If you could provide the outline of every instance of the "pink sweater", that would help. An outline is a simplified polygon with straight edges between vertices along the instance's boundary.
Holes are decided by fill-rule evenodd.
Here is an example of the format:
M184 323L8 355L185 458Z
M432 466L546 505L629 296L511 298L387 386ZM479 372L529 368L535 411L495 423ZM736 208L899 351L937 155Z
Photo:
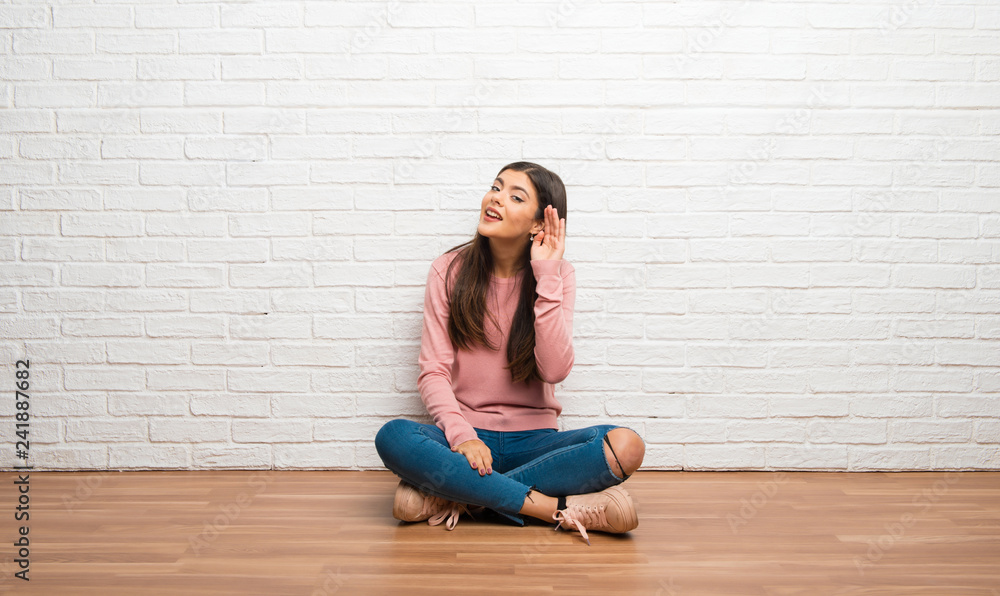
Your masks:
M457 251L443 254L432 263L426 285L418 383L421 398L437 426L443 430L451 447L478 437L473 427L501 431L515 431L557 427L557 417L562 409L554 396L554 385L569 376L574 360L572 344L572 321L575 298L575 270L567 260L532 260L530 268L535 277L538 297L534 303L535 325L535 358L540 375L546 382L512 383L509 369L505 369L507 339L525 269L512 278L492 277L486 306L500 322L502 334L486 316L485 329L487 336L500 350L493 351L478 345L472 351L456 350L448 335L449 298L446 294L444 277L450 263L457 255ZM452 272L452 280L460 269L457 263Z

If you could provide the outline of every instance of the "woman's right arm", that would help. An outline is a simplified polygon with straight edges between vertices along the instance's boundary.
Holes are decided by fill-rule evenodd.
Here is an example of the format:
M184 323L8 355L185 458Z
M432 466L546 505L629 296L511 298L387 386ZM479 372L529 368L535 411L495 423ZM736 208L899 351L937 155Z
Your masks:
M432 263L427 280L424 305L423 324L419 362L420 371L417 382L421 398L436 425L443 430L450 445L453 449L465 441L478 440L478 435L462 414L452 387L451 372L454 361L454 351L448 332L449 303L443 275Z

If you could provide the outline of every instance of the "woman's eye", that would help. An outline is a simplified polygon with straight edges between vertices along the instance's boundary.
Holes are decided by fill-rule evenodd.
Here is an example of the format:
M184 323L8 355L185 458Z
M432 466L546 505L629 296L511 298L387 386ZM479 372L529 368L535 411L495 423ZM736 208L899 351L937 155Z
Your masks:
M491 184L490 189L495 192L499 192L501 190L496 185L492 185ZM524 200L519 197L515 195L511 195L513 196L511 197L519 202L524 202Z

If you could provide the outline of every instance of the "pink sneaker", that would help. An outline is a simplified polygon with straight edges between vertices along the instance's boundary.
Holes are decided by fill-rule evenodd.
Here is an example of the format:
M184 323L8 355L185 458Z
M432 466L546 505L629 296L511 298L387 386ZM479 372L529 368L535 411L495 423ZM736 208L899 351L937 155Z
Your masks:
M412 522L427 520L429 525L438 525L444 522L449 531L454 529L463 511L474 517L472 513L466 505L448 500L425 493L407 482L400 480L395 493L393 508L393 517L401 521Z
M568 530L577 529L590 546L587 530L594 530L612 533L625 533L638 527L638 517L632 498L624 488L616 485L599 492L580 495L571 495L559 499L559 508L552 518L560 523L554 529L565 525Z

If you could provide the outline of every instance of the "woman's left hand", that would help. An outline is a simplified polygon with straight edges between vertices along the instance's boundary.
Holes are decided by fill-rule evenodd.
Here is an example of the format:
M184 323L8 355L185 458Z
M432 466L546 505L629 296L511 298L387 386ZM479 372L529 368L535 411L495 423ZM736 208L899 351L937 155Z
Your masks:
M566 220L558 218L558 211L551 205L547 205L544 214L544 229L537 234L531 244L530 255L531 260L547 259L556 260L562 260L565 248L565 230Z

